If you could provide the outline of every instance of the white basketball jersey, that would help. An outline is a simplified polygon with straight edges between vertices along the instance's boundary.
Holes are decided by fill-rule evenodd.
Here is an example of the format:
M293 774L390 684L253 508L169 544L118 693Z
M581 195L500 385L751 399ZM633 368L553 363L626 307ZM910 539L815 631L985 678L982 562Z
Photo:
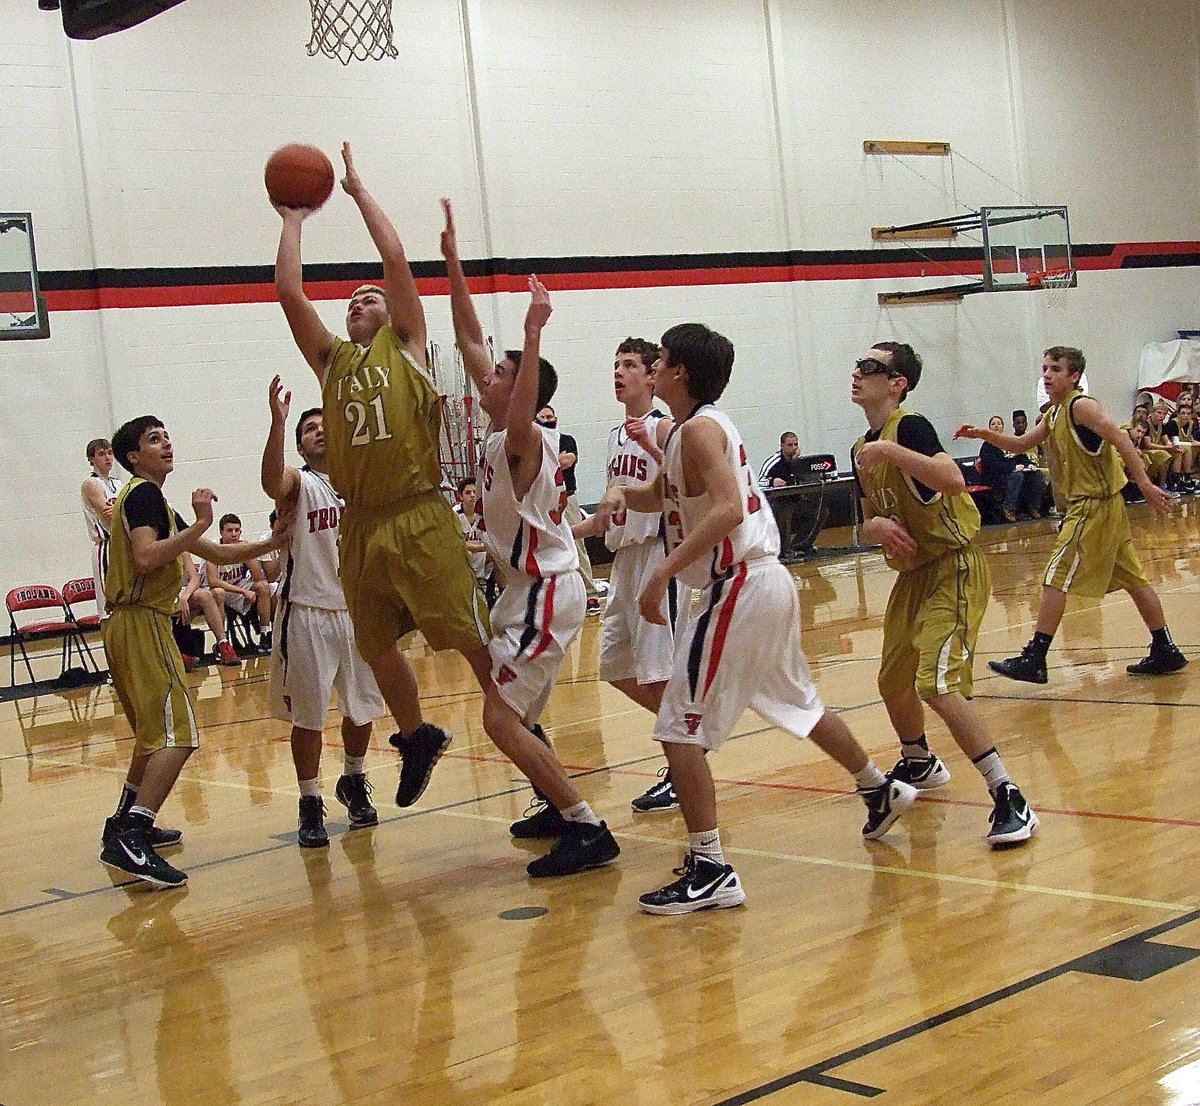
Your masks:
M519 504L515 496L506 451L507 431L493 432L485 443L482 476L482 493L476 508L481 517L482 536L503 583L518 583L576 571L580 564L570 528L562 516L568 500L563 474L558 462L559 435L557 430L535 426L542 438L542 456L540 468L529 490Z
M660 466L640 445L629 437L623 423L610 432L608 443L607 487L626 487L654 481L659 474ZM628 510L622 515L615 518L605 534L605 544L612 551L660 537L662 532L662 512L647 512ZM643 420L652 440L656 440L658 427L665 416L655 410L644 416Z
M306 468L299 471L300 483L296 517L287 553L281 591L284 601L329 610L345 610L346 602L339 576L338 534L340 518L344 509L344 502L331 485L328 476Z
M106 539L111 535L107 524L93 509L90 503L81 496L85 523L89 537L94 541ZM95 480L103 491L107 504L111 506L115 501L122 486L122 481L111 475L106 478L94 473L88 478Z
M739 432L726 414L712 405L703 405L688 418L709 418L721 427L727 439L726 456L736 475L741 490L744 520L706 556L702 556L678 574L681 579L692 587L705 588L723 577L737 564L766 557L777 557L780 549L779 531L773 515L760 496L756 474L750 468ZM707 494L687 497L682 494L684 485L680 433L683 423L676 425L668 439L664 453L665 491L664 509L668 547L674 550L711 510L711 497Z
M454 506L453 510L463 532L464 541L482 543L484 539L482 529L482 521L477 502L473 519L468 519L461 503ZM477 579L484 579L487 575L487 554L483 552L469 552L468 555L470 559L472 570Z

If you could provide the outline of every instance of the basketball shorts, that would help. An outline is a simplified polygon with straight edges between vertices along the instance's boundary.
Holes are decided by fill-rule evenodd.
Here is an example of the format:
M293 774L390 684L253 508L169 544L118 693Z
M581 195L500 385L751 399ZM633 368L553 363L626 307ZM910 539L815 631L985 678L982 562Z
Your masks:
M256 600L248 598L238 593L224 591L224 604L226 608L235 612L241 615L246 615L256 605Z
M501 697L528 725L539 719L556 680L567 650L582 626L586 609L586 589L579 572L572 572L504 587L492 610L493 637L489 645L492 678Z
M669 585L666 606L670 625L661 626L650 623L641 617L638 599L649 577L666 557L661 541L650 540L620 548L616 551L610 572L608 596L603 615L599 670L600 678L608 682L633 679L639 684L665 683L672 673L675 635L686 625L690 602L690 589L673 579Z
M388 512L365 512L348 507L339 524L340 575L359 650L369 662L392 648L399 637L419 628L432 649L469 652L486 645L491 635L487 609L477 586L456 516L438 491L414 497Z
M818 696L801 645L799 601L791 574L773 556L736 564L727 576L700 592L700 605L676 641L673 670L664 693L654 732L655 740L699 745L708 750L720 747L732 734L742 713L749 707L767 721L799 737L807 737L826 710Z
M322 731L325 727L331 692L335 691L339 713L354 725L361 726L385 715L387 708L370 668L358 653L349 614L344 610L329 610L297 604L282 606L275 619L270 667L269 696L272 715L302 729Z
M1096 598L1117 590L1127 590L1148 584L1148 580L1133 545L1127 509L1122 495L1118 494L1102 499L1078 499L1070 502L1043 580L1044 585L1067 593Z
M977 636L990 596L990 578L985 557L974 544L948 552L912 570L900 572L890 594L884 618L883 647L877 686L885 699L897 698L915 688L921 700L954 692L969 697L972 693L972 660Z
M170 616L147 608L122 606L116 608L103 623L103 639L113 684L134 735L136 755L148 755L165 748L194 748L199 746L198 727L181 657L173 637Z

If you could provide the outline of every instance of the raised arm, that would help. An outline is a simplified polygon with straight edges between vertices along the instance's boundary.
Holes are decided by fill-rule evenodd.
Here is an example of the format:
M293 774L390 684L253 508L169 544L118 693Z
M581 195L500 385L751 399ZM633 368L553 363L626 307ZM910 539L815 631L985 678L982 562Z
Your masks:
M538 368L541 357L541 332L551 314L550 295L537 276L529 278L529 306L524 323L524 347L521 351L521 364L509 398L508 445L509 452L522 458L533 455L534 449L541 451L541 430L534 425L534 417L538 412Z
M260 475L262 489L270 498L278 502L296 497L299 486L299 474L296 469L286 465L284 459L284 445L286 422L290 410L291 392L284 392L280 376L276 375L269 386L270 428L262 457Z
M492 369L492 358L476 313L459 256L451 202L448 198L441 198L445 219L445 226L441 235L441 248L446 264L449 281L453 322L457 344L466 367L477 389L482 390Z
M383 263L386 296L392 329L400 342L421 366L426 366L427 327L419 293L400 238L391 220L364 185L356 170L349 142L344 142L341 150L346 170L341 186L355 201Z
M303 221L312 211L308 209L299 209L275 206L282 219L282 226L275 267L276 292L297 346L307 362L322 383L324 379L325 363L334 339L304 292L301 255L301 234Z

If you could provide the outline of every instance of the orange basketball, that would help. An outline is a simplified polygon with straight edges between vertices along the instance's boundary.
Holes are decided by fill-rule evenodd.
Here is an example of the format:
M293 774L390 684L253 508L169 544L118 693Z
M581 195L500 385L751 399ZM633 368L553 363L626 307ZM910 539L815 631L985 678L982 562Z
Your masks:
M280 148L271 155L265 166L264 179L267 191L272 201L278 205L295 208L319 208L329 197L333 189L335 176L332 163L322 150L312 145L293 143Z

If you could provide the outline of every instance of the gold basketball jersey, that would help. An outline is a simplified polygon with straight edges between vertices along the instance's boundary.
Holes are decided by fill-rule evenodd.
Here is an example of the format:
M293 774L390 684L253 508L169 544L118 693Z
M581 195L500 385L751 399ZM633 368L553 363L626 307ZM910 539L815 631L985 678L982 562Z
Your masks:
M440 487L441 479L438 451L442 402L427 371L400 345L391 326L383 326L366 350L346 340L335 339L328 358L323 389L324 434L331 482L350 508L378 510Z
M1084 394L1077 388L1061 402L1050 407L1045 414L1048 430L1046 441L1054 460L1052 476L1056 490L1068 501L1079 499L1103 499L1119 493L1127 481L1119 454L1110 444L1101 439L1094 450L1081 441L1071 413L1072 404Z
M138 573L134 564L128 521L125 514L125 504L131 492L148 481L135 476L121 490L114 505L114 520L108 552L108 572L105 582L106 609L110 611L119 606L145 607L170 616L175 612L179 593L183 583L183 570L177 558L147 574ZM176 512L166 503L169 538L177 533Z
M899 522L917 543L918 549L913 558L900 563L887 556L888 564L899 571L911 570L949 551L967 546L979 530L981 515L967 492L952 497L937 492L929 502L923 501L913 478L891 463L883 461L868 472L856 470L861 488L874 514ZM898 407L886 420L879 434L879 440L896 442L900 421L910 412ZM855 458L867 440L864 434L854 445L852 453Z

